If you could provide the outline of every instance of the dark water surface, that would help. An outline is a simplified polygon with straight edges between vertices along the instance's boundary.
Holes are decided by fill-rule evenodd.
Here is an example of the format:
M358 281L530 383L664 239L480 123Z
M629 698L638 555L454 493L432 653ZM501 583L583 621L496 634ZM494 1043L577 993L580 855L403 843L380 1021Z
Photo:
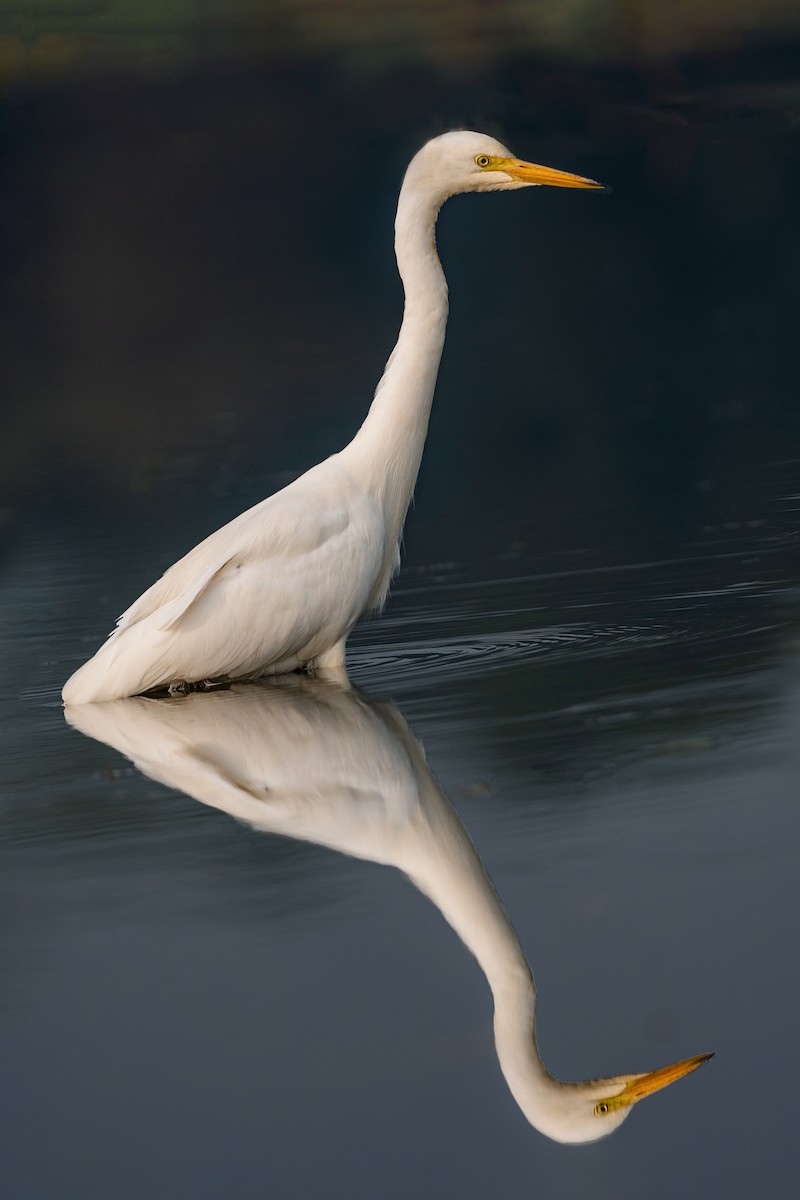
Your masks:
M249 828L139 774L117 751L66 727L56 689L97 631L98 597L139 587L127 540L81 519L34 518L16 543L3 587L3 658L21 693L4 701L3 921L4 1158L13 1196L514 1195L522 1188L550 1195L752 1195L768 1177L771 1194L787 1195L798 970L794 949L798 855L798 597L792 567L795 496L788 490L796 461L759 464L762 488L736 521L705 525L675 553L655 544L650 562L616 561L611 546L579 547L538 571L536 551L519 546L488 561L409 565L384 618L358 629L350 659L353 682L369 697L393 702L414 731L489 871L536 972L540 1047L549 1067L565 1079L643 1069L708 1049L718 1051L710 1068L640 1106L624 1129L592 1148L559 1147L529 1128L504 1084L493 1049L490 995L475 962L432 906L396 870ZM325 776L324 752L286 745L287 770ZM157 723L138 740L138 757L158 756Z
M111 142L94 162L84 225L66 220L61 298L51 292L43 343L80 348L30 368L30 404L14 425L20 474L48 481L8 500L0 596L2 753L2 1191L11 1200L166 1197L667 1197L795 1196L794 1065L797 1056L797 866L800 859L800 437L796 415L796 154L783 114L753 131L752 121L718 122L673 190L640 169L646 152L582 139L557 164L615 179L615 194L488 198L444 216L443 249L453 290L454 315L403 571L383 617L358 627L349 644L356 695L300 701L293 736L275 735L298 697L268 689L237 722L243 740L188 756L180 750L182 713L201 724L220 702L211 695L125 709L89 738L66 724L58 694L122 609L186 548L298 469L341 446L365 409L376 367L390 348L398 300L387 257L393 179L379 166L355 210L355 185L332 208L306 184L284 182L263 240L252 242L267 178L215 192L210 217L191 211L181 251L184 275L145 262L142 293L153 296L158 269L190 316L204 281L193 272L209 221L222 230L240 224L242 246L212 247L207 285L231 323L189 320L157 347L125 274L150 226L128 225L125 263L109 224L95 243L91 211L110 213L100 162L122 162ZM502 1079L482 970L434 905L396 869L396 846L381 830L403 830L400 801L387 801L397 745L420 741L435 779L474 843L531 963L538 989L538 1033L542 1059L566 1080L651 1068L714 1049L712 1064L652 1099L609 1139L588 1147L561 1147L531 1129ZM286 312L252 280L271 277L269 248L296 209L309 224ZM265 754L303 840L250 828L257 802L247 773ZM265 440L241 449L261 396L241 373L209 378L209 362L232 362L257 375L251 353L265 326ZM101 337L85 308L116 292L92 288L91 269L117 280L129 307L110 314ZM345 815L356 858L318 844L330 792ZM342 725L313 738L302 704L330 703ZM201 437L183 461L175 453L198 387ZM762 148L761 175L736 191L734 165ZM182 192L157 236L172 245L185 210ZM51 456L54 410L70 447L57 473ZM51 278L46 240L26 279ZM68 262L80 263L88 291L65 286ZM297 406L289 380L326 405ZM31 346L11 348L26 381ZM309 287L306 266L320 257L321 286ZM345 816L329 826L329 846L345 828Z

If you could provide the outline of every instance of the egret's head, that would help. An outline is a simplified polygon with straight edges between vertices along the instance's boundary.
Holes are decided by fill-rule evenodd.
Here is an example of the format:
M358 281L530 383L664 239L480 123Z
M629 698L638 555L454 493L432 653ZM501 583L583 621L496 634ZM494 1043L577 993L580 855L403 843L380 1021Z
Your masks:
M507 148L488 135L470 131L452 131L435 138L422 147L409 166L407 180L431 193L442 201L452 195L462 192L508 190L532 186L547 185L574 188L599 188L603 186L588 178L531 163L515 158Z
M541 1132L562 1143L585 1143L599 1140L617 1129L639 1101L690 1073L711 1058L713 1054L704 1054L646 1073L620 1076L578 1083L555 1083L555 1092L545 1110L537 1104L536 1119L532 1121Z

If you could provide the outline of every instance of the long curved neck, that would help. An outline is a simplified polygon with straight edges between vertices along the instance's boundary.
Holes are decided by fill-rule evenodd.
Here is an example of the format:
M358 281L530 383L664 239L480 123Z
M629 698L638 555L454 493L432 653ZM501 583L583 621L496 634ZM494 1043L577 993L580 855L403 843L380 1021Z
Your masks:
M494 1006L494 1034L497 1057L508 1088L528 1121L546 1135L562 1141L573 1089L554 1078L543 1064L536 1041L536 992L532 973L516 933L498 898L491 881L468 836L454 812L450 813L446 828L432 829L435 840L425 856L402 866L418 889L428 896L476 958L491 989Z
M408 872L413 883L429 897L477 960L491 989L494 1005L494 1034L498 1059L510 1090L528 1119L538 1128L545 1130L554 1095L560 1087L547 1070L540 1057L535 1036L536 991L532 973L517 935L465 830L453 812L445 837L438 829L434 855L413 865Z
M531 1125L558 1139L566 1088L551 1075L541 1060L536 1039L536 991L532 972L516 932L498 896L483 863L457 813L428 768L422 748L397 715L385 717L403 743L412 764L420 796L420 816L404 836L393 838L391 860L435 906L477 960L491 990L494 1007L494 1036L498 1060L511 1093Z
M367 416L359 432L341 456L348 469L373 496L384 512L389 532L395 542L399 538L420 465L445 334L448 309L448 290L435 245L435 224L442 198L434 195L414 181L413 173L408 173L400 194L395 225L395 251L405 294L404 314L398 341L388 361Z
M427 766L421 746L397 716L389 717L410 758L420 795L420 815L404 837L394 837L392 861L436 907L476 959L491 989L494 1006L494 1032L497 1055L506 1081L519 1106L534 1126L546 1131L550 1123L554 1101L561 1089L542 1063L535 1038L536 992L532 972L518 937L463 823Z

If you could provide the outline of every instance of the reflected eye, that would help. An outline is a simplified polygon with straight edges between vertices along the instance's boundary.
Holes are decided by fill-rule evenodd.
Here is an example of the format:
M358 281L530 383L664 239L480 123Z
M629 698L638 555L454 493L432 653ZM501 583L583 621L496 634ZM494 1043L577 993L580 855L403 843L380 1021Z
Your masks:
M476 156L474 160L476 164L481 168L484 168L488 166L490 162L489 156L482 154Z
M594 1111L595 1115L603 1116L607 1114L609 1110L609 1106L607 1102L601 1101L595 1106Z

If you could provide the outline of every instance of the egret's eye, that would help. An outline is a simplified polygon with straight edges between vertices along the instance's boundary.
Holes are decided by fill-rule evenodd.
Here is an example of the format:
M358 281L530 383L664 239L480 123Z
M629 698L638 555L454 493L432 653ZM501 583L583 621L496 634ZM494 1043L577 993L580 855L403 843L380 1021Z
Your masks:
M482 154L476 156L474 160L476 164L481 168L486 168L490 162L490 158L486 155Z
M601 1101L595 1106L594 1111L595 1115L602 1116L607 1114L609 1110L609 1105L606 1101Z

